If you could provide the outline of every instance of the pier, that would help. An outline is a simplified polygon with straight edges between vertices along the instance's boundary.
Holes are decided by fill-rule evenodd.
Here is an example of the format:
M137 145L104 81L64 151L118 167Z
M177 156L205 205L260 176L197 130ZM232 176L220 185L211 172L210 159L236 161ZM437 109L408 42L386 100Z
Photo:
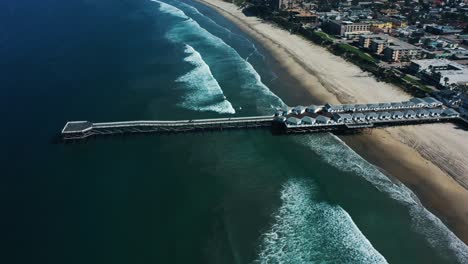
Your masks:
M135 134L144 133L169 133L234 129L263 128L270 128L276 132L285 134L336 131L355 131L372 128L442 122L447 122L463 120L454 109L443 106L442 103L431 97L425 98L415 98L404 102L364 104L332 105L328 104L319 106L315 105L306 106L286 107L276 110L275 115L208 119L180 120L168 121L150 120L94 123L87 121L68 121L60 133L64 140L78 140L101 135Z

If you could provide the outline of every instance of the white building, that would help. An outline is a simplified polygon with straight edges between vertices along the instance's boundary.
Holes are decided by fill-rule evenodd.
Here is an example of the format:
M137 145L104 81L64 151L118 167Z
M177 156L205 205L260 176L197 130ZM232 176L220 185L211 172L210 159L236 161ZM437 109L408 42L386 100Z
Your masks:
M316 120L314 118L307 116L303 117L301 120L301 124L308 125L312 125L316 123Z

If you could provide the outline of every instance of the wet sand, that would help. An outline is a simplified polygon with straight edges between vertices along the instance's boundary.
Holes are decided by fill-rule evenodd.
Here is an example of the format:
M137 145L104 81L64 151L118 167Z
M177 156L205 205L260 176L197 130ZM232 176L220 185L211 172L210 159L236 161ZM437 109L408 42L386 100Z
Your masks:
M458 237L468 244L468 133L452 124L429 124L427 125L411 126L372 130L370 134L343 136L342 139L359 154L375 165L383 169L388 176L397 178L415 192L426 208L433 212L451 228ZM198 0L216 9L221 14L235 23L244 31L261 43L272 55L283 69L305 89L313 101L336 103L363 103L396 101L408 99L410 96L397 87L377 80L351 63L300 37L254 17L246 17L235 5L217 0ZM303 100L296 101L293 98L289 104L302 104ZM300 94L304 92L290 92Z

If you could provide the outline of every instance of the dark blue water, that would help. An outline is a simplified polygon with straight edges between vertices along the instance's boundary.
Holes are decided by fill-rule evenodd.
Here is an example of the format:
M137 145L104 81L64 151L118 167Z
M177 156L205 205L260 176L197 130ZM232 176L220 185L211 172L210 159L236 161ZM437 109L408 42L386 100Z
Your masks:
M67 120L111 121L141 119L182 119L260 114L269 114L272 108L283 105L303 103L314 98L298 98L292 81L274 70L273 59L261 46L211 9L191 1L108 0L32 1L5 0L0 3L0 107L2 118L0 163L1 249L3 263L342 263L462 263L467 261L467 248L440 221L422 207L407 188L389 179L358 156L338 139L329 134L286 137L272 136L267 130L103 138L75 144L57 144L54 138Z

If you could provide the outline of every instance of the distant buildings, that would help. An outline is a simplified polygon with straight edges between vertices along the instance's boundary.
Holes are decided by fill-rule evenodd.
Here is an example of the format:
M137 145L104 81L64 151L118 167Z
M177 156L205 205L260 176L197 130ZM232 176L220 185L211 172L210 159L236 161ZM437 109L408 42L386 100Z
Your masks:
M330 20L326 22L325 22L323 26L322 26L324 30L328 33L333 35L337 35L345 37L351 35L357 35L365 33L370 33L370 26L372 26L368 23L356 23L349 21L334 20Z
M415 46L388 35L380 34L375 34L371 35L361 35L359 38L359 45L360 47L368 49L373 53L377 55L383 55L384 60L391 62L395 62L406 61L413 59L420 58L422 54L422 50Z
M433 34L440 35L445 35L461 33L462 31L461 29L457 29L453 27L449 26L433 25L427 25L425 28L426 31Z
M444 59L431 59L427 60L415 60L411 61L409 68L412 72L419 74L423 78L427 80L443 86L446 86L454 84L463 85L468 85L468 67L458 63Z

